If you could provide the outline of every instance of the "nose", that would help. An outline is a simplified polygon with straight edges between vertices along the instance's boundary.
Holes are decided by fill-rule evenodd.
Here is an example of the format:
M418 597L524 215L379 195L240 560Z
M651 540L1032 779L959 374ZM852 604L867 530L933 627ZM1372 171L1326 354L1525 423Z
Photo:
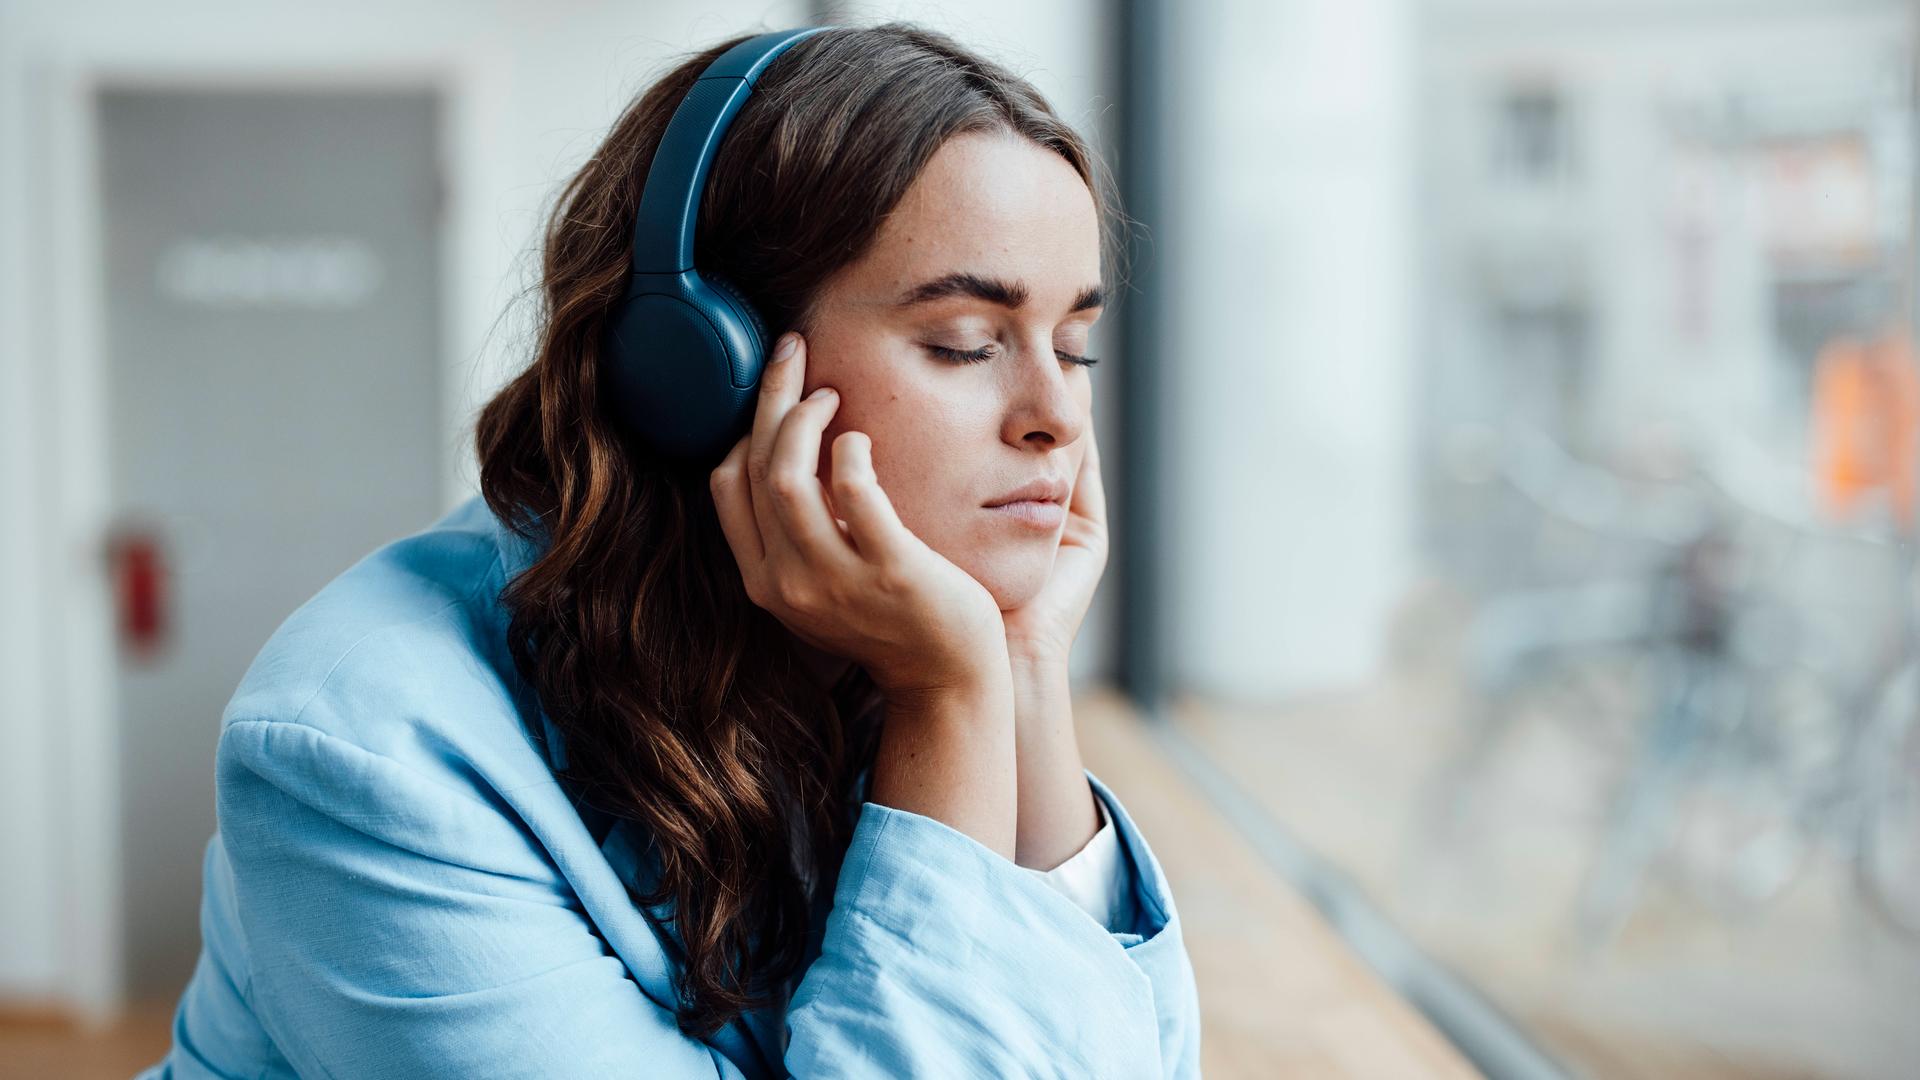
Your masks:
M1089 393L1080 370L1058 359L1049 340L1019 347L1017 361L1002 368L1008 372L1007 401L1003 422L1003 437L1010 445L1048 449L1069 445L1080 437L1087 422L1087 406L1080 400Z

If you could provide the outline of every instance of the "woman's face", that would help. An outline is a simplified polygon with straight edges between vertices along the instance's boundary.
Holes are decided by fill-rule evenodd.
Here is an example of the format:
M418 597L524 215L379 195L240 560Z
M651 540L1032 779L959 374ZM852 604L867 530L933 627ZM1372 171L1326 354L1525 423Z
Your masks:
M813 308L804 392L828 384L840 392L840 404L823 438L819 476L830 481L832 438L853 429L870 436L875 473L905 526L984 585L1004 610L1022 605L1038 591L1051 573L1062 527L1036 527L988 506L1034 480L1057 480L1070 492L1086 450L1092 399L1088 368L1064 358L1085 355L1090 329L1102 310L1098 222L1089 189L1070 164L1057 154L1012 134L967 134L950 139L932 158L862 259L839 272L824 286ZM939 350L985 357L971 363Z

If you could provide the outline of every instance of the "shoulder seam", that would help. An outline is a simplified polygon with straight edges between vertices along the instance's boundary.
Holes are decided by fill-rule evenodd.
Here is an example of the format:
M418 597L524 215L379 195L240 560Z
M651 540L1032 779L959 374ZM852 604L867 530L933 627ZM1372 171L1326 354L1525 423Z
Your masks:
M252 718L260 722L280 722L313 726L301 723L305 713L329 685L341 666L367 641L386 632L422 624L439 618L449 610L471 602L503 567L498 544L494 543L494 557L486 572L478 575L479 581L469 590L426 615L402 623L389 623L370 629L345 649L294 713L284 720L262 717Z

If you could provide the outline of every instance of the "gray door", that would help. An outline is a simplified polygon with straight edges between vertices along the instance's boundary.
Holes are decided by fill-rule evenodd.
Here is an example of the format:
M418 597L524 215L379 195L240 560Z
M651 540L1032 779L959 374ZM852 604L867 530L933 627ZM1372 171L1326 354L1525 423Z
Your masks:
M123 621L119 674L124 903L129 988L136 994L176 994L191 972L198 947L201 856L214 828L213 757L220 715L246 667L277 624L325 583L379 544L425 526L438 513L443 451L439 345L437 103L429 92L115 91L100 94L112 486L117 522L113 573Z

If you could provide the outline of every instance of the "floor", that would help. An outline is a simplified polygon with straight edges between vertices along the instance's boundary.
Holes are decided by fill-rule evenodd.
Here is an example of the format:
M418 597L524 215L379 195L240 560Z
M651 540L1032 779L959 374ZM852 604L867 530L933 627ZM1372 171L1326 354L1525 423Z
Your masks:
M0 1008L0 1078L7 1080L125 1080L162 1058L169 1043L170 1003L137 1003L117 1022L98 1031L82 1031L58 1013L42 1009Z

